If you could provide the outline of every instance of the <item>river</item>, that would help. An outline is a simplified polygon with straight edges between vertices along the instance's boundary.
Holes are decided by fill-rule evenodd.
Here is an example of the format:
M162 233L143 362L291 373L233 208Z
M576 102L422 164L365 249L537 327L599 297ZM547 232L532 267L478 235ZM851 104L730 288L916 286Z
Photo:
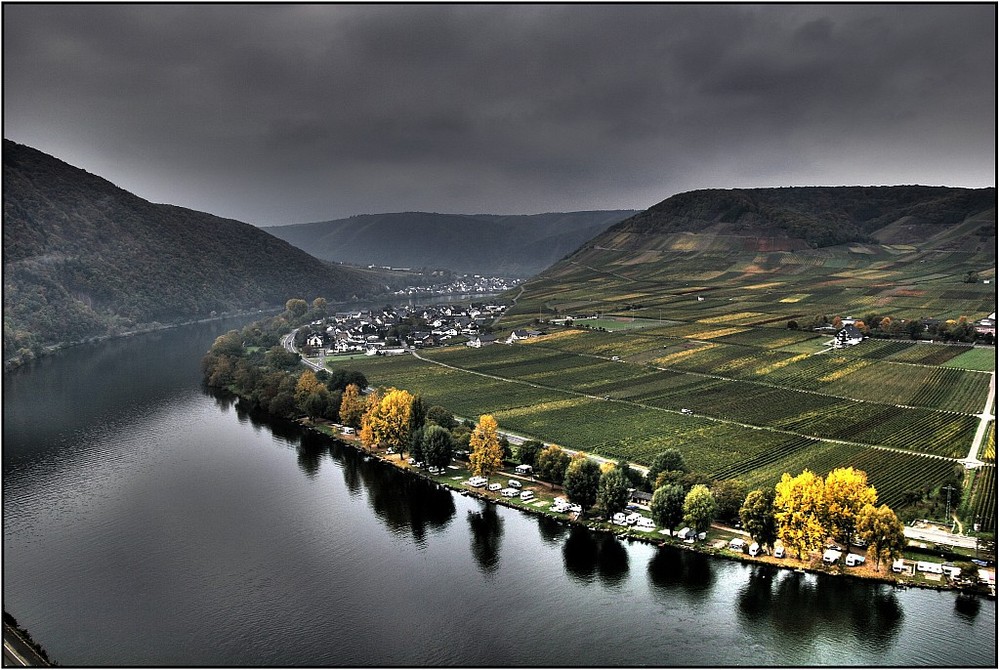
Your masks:
M201 324L68 350L3 376L3 605L61 665L167 666L424 665L498 666L725 665L996 666L996 601L961 598L952 593L892 587L748 566L673 549L628 543L466 498L367 459L350 447L287 425L271 425L242 412L239 402L210 393L200 385L199 359L216 337L237 321Z

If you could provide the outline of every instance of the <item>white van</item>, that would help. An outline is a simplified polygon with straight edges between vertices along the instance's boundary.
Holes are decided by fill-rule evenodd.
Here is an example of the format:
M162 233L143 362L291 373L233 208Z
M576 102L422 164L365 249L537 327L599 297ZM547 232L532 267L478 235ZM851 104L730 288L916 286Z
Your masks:
M749 555L753 557L757 556L760 552L760 547L759 543L755 542L750 545L750 546L748 551Z
M637 528L644 531L650 531L655 529L655 525L654 521L650 518L646 517L642 517L637 521L636 526Z
M846 558L845 562L848 567L854 567L863 564L865 561L865 556L859 555L860 554L849 553Z
M521 482L515 479L510 479L508 482L508 487L518 489L522 488L522 486Z
M531 500L534 496L533 491L529 490L525 490L520 493L520 499L526 501Z
M777 546L774 550L773 555L775 558L782 559L785 554L785 548L782 546Z

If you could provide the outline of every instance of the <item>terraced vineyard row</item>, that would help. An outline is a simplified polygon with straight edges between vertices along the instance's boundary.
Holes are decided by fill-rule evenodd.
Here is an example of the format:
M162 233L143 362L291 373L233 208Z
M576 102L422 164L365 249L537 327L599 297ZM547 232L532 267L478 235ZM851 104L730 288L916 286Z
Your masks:
M997 477L996 466L984 466L977 469L973 486L973 497L971 507L973 514L973 518L978 520L981 525L981 529L985 531L995 531L997 526Z
M896 509L903 500L903 493L920 490L932 483L946 480L956 468L956 464L952 461L875 449L868 449L853 456L849 464L868 473L869 483L875 487L878 493L878 504L886 504Z
M843 353L817 355L761 349L739 345L727 345L720 341L690 342L643 337L629 338L569 331L533 344L530 348L551 348L573 353L593 351L626 357L659 350L663 355L651 357L652 364L672 369L719 375L732 379L767 383L862 400L971 413L979 412L986 395L986 378L983 373L945 368L922 367L847 355ZM588 343L590 337L596 337L596 347ZM623 346L622 340L634 340L630 346Z
M473 350L444 351L433 354L438 360L482 372L565 390L620 399L674 411L688 409L697 414L731 421L801 433L808 436L886 446L960 458L967 450L977 425L973 417L919 408L905 408L872 402L860 402L786 388L666 371L653 373L642 367L532 347L495 347L487 354L480 356ZM945 381L957 380L949 392L954 393L966 376L982 374L930 368L914 368L939 382L936 388L948 393Z

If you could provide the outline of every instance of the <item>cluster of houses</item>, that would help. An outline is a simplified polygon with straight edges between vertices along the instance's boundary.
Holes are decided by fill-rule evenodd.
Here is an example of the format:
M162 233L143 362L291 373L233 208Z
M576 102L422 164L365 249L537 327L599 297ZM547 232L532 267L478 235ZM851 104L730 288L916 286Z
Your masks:
M465 274L449 282L415 286L411 286L395 291L395 295L408 296L432 294L437 295L481 295L502 293L515 287L524 280L501 277L491 277ZM405 268L392 268L396 269L407 269Z
M426 307L388 307L378 310L340 312L323 320L313 322L305 342L306 347L323 350L329 354L364 353L371 355L390 355L403 353L407 350L440 346L460 337L466 338L468 346L482 346L499 341L511 342L541 335L539 331L514 331L501 340L490 334L483 332L486 324L497 318L505 309L504 305L493 302L467 305L442 305Z
M834 335L833 344L834 348L843 348L859 344L865 339L865 335L855 325L857 320L852 317L842 319L842 328ZM996 312L973 323L973 330L979 336L988 336L995 339L996 335ZM944 322L938 319L924 318L920 320L923 332L937 332L938 327Z

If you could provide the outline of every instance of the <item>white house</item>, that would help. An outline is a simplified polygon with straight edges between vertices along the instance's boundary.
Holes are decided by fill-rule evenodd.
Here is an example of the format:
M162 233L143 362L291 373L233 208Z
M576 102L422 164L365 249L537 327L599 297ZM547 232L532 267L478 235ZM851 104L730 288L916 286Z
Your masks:
M864 338L860 330L852 324L847 325L838 332L835 336L834 346L838 348L853 346L861 343Z
M466 345L473 348L480 348L484 346L490 345L495 343L495 337L489 334L482 334L474 337L467 342Z

